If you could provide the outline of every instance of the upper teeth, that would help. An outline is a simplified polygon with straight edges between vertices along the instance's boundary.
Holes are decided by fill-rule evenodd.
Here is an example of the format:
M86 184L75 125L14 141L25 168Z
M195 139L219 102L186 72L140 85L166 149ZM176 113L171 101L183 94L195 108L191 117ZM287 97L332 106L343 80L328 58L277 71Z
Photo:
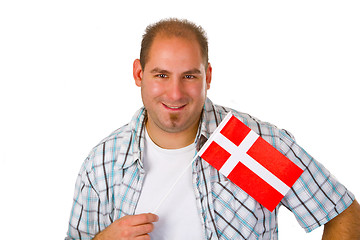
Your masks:
M176 107L167 106L172 109L177 109L181 107L182 106Z

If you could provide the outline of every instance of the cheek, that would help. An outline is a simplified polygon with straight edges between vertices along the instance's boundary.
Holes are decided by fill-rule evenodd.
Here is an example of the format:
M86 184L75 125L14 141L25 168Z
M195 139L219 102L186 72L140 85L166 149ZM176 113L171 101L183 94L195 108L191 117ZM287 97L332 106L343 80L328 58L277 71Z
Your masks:
M144 82L141 89L142 95L144 97L148 99L157 97L157 96L161 95L161 94L163 90L163 86L162 88L161 84L154 82Z
M195 99L202 98L205 96L206 90L206 84L202 83L196 83L198 84L194 84L188 87L187 91L190 96Z

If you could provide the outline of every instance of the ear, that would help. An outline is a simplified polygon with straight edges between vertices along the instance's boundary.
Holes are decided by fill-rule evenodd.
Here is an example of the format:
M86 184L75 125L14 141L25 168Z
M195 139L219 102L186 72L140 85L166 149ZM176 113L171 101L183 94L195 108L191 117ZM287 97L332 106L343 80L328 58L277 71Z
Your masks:
M210 87L212 76L212 68L210 63L208 63L208 67L206 73L206 85L207 89L210 89Z
M141 87L141 85L143 73L141 66L140 61L139 59L135 59L133 65L133 75L135 82L135 84L139 87Z

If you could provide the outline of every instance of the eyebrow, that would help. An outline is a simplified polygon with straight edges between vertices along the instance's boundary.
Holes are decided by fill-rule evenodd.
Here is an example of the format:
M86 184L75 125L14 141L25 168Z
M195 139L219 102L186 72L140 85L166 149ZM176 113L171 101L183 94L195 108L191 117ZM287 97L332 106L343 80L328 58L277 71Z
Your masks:
M199 69L195 68L193 69L192 69L183 73L184 74L201 74L201 71Z
M158 67L155 68L150 71L152 73L158 73L169 74L170 72L166 70L158 68ZM195 68L190 70L189 70L182 73L183 74L201 74L201 71L199 69Z
M166 74L171 73L169 71L161 69L156 67L156 68L153 69L149 72L154 73L162 73Z

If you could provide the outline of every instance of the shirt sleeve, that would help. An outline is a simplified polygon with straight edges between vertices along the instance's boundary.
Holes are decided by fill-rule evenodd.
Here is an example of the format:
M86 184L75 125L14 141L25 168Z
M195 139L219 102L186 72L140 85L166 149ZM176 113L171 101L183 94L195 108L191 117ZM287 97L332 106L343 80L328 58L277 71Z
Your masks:
M288 132L284 131L280 131L280 151L305 171L303 173L283 199L282 204L290 210L295 216L299 224L303 227L306 232L309 232L331 220L351 205L355 198L353 194L344 186L320 163L313 158L293 140L293 136Z
M92 183L91 173L88 172L87 167L89 164L89 159L86 159L82 166L76 181L74 196L73 200L73 204L71 212L66 240L81 239L92 239L99 230L98 224L98 220L99 210L98 211L99 198L98 194Z

